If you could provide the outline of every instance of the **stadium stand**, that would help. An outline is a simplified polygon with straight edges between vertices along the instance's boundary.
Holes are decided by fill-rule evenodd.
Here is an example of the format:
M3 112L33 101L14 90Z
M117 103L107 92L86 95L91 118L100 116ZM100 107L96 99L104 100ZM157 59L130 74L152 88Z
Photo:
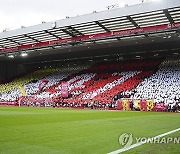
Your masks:
M180 97L180 81L179 83L180 77L180 60L168 59L164 61L163 61L159 67L158 71L149 78L147 78L140 84L135 88L136 94L135 92L134 98L137 99L155 99L155 102L162 102L166 104L174 103L178 101L179 101Z
M32 73L22 78L20 78L16 80L6 84L2 84L1 87L1 94L0 101L16 101L18 98L22 96L22 94L19 88L19 86L23 86L28 97L29 96L33 95L39 92L39 87L42 83L42 81L48 81L45 86L45 87L42 88L47 88L57 83L64 78L65 78L69 75L78 71L80 71L85 68L89 66L85 65L84 66L78 67L68 67L61 68L63 67L57 68L48 68L39 70ZM43 94L39 95L40 97L47 96L50 94L42 93Z
M18 86L22 86L34 80L39 80L37 79L44 77L42 76L46 76L55 72L59 70L57 69L40 69L42 70L38 70L32 73L14 80L11 82L3 84L0 85L0 92L4 92L15 89L16 88L18 88Z
M68 66L59 68L48 68L36 71L26 76L23 81L17 80L0 86L11 89L7 91L1 91L0 98L0 102L18 102L20 99L22 104L27 102L33 106L52 106L63 107L77 107L84 108L89 107L106 109L107 108L117 108L117 102L122 99L139 100L154 100L155 103L162 103L155 106L153 110L160 111L166 111L168 106L173 106L180 101L180 87L179 83L180 71L180 59L167 59L163 60L159 59L143 59L141 60L111 61L101 62L91 65ZM68 97L64 98L62 96L62 82L68 82ZM23 88L26 94L27 95L23 95ZM22 88L17 87L22 85Z
M179 46L178 42L180 38L180 20L179 15L180 9L178 0L171 1L165 0L160 6L152 2L143 3L140 5L136 5L90 14L42 24L13 31L9 31L4 33L0 33L0 42L2 57L10 58L14 58L16 62L20 59L23 65L32 65L45 62L60 61L65 64L63 67L47 68L41 69L8 83L0 84L0 102L17 102L26 104L28 102L34 104L38 103L38 106L55 106L54 104L65 107L73 106L86 107L90 107L94 104L101 108L115 107L132 108L132 101L138 101L141 106L141 110L145 109L150 110L152 109L151 103L156 110L165 111L168 105L172 106L180 102L180 90L179 86L180 72L179 68L180 64L180 60L173 58L165 59L170 55L179 55ZM92 60L92 64L69 65L71 60L75 58L78 62L82 59ZM30 55L29 59L23 61L20 57L20 53L26 53L28 56L28 51ZM63 82L68 90L67 97L63 96ZM104 60L94 62L94 58L105 56ZM117 101L122 101L120 106ZM110 58L113 54L116 58ZM8 71L2 67L2 70ZM66 65L66 60L69 60Z

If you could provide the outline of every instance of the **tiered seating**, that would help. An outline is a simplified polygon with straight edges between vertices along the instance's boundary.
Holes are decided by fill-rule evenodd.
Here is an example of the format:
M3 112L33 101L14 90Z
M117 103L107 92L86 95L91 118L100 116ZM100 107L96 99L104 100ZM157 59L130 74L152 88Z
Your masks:
M120 83L110 89L111 90L106 91L100 95L98 95L93 99L96 99L100 101L100 102L109 103L107 102L112 102L115 95L124 91L128 91L133 89L135 87L146 77L152 75L153 71L148 71L144 72L134 72L137 74L135 74L123 82Z
M121 75L112 76L112 74L103 74L99 73L101 74L96 74L95 78L94 78L88 82L85 83L83 89L82 87L78 89L74 89L73 90L71 93L75 96L77 95L77 90L78 90L80 95L78 95L78 99L92 99L93 96L97 93L98 93L99 89L100 89L106 85L110 82L112 82L117 79L120 78ZM97 79L98 77L98 81Z
M43 77L44 76L51 75L49 74L53 74L58 70L56 69L40 69L42 70L38 70L32 73L18 79L16 79L13 81L9 83L3 84L0 85L0 93L9 91L19 87L20 86L22 86L34 80L37 80Z
M80 78L86 75L81 74L83 75L80 76L76 76L76 74L80 74L76 72L80 72L85 69L89 67L89 65L82 65L80 66L65 68L61 71L58 73L56 77L54 76L48 79L49 80L51 84L47 84L44 88L43 92L39 95L44 95L48 96L52 94L52 96L56 97L56 96L61 94L61 83L62 79L64 82L65 80L69 82L68 83L69 85L74 82L78 80L80 80ZM78 82L80 85L80 81ZM81 84L83 84L82 82Z
M2 89L0 96L0 101L14 101L21 97L22 95L20 91L19 86L23 86L24 90L25 89L27 96L35 95L35 94L39 92L39 87L43 80L47 80L48 82L45 86L44 88L47 88L54 85L55 84L60 83L58 82L65 78L66 78L70 75L77 72L82 70L87 67L89 67L89 65L82 65L84 66L76 67L68 67L52 68L44 69L36 71L35 72L24 77L7 84L1 85L1 91ZM49 97L49 95L48 93L44 93L43 95ZM42 94L38 96L41 97Z
M103 104L113 103L115 96L121 94L122 97L129 97L133 99L155 99L155 102L162 102L168 104L172 103L175 101L179 101L180 97L180 60L166 60L161 63L161 60L151 59L147 59L143 60L134 60L106 62L98 63L91 66L87 65L60 68L58 69L45 69L29 75L21 82L15 81L7 86L14 88L5 88L9 91L1 90L4 91L0 93L0 101L14 101L21 97L22 95L18 86L21 85L25 90L30 101L34 100L44 102L55 100L57 102L75 104L85 104L91 102L99 102L101 106ZM69 94L68 98L61 98L61 82L65 81L69 84L68 88Z
M114 77L115 78L108 78L105 85L96 90L94 90L89 93L83 95L82 98L83 99L92 99L98 95L103 94L108 91L109 91L114 87L121 83L122 83L129 78L139 72L123 72L123 73L119 75Z
M70 88L70 91L72 95L72 97L63 101L70 102L84 102L97 101L105 103L112 102L113 100L114 95L115 95L120 92L133 89L138 84L146 77L152 75L154 71L148 71L148 69L153 70L160 64L160 61L154 60L148 61L150 60L143 60L139 61L113 62L109 63L109 62L105 63L97 64L93 66L86 70L86 72L93 73L97 74L92 79L82 85L75 88ZM121 70L126 71L130 71L128 72L121 72ZM143 72L139 71L135 71L138 70L143 70ZM70 87L72 87L71 84Z
M140 84L135 88L136 94L135 92L134 98L137 99L155 99L155 102L162 102L166 104L173 103L177 101L179 101L180 97L180 60L165 60L159 67L159 69L154 75L149 78L147 78Z
M6 101L4 102L9 101L16 101L21 95L22 97L21 91L20 93L20 89L17 88L10 91L1 93L0 94L0 102L3 102Z

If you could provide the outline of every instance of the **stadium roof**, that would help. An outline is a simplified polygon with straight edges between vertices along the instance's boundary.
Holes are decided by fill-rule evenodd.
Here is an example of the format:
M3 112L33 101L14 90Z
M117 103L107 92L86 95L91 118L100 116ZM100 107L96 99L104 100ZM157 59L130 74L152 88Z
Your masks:
M128 39L133 38L144 38L161 36L162 38L177 34L177 37L179 37L180 23L180 0L164 0L160 3L152 2L144 3L136 5L99 12L94 12L90 14L63 19L54 22L42 23L42 24L29 27L23 27L19 29L11 31L5 31L0 34L0 52L4 54L5 53L9 53L23 51L35 51L41 50L62 48L65 46L73 46L85 44L98 43Z

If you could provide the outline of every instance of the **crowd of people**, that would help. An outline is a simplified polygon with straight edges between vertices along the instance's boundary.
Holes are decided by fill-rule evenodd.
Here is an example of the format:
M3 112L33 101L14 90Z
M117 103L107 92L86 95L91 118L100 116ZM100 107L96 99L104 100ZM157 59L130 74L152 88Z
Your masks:
M153 99L155 103L164 103L171 111L174 105L180 102L180 59L167 59L163 61L157 60L141 60L122 62L113 62L101 63L93 65L84 65L59 68L48 68L48 70L40 70L33 73L28 76L24 77L22 81L18 84L19 79L8 84L0 85L0 102L7 101L18 101L23 95L21 90L18 85L22 86L26 94L26 97L32 101L28 101L30 106L46 106L67 107L100 108L113 108L117 106L116 101L123 98L127 98L139 100L144 99L146 100ZM61 99L61 81L66 81L68 85L68 90L69 94L67 98ZM49 102L46 100L54 100ZM9 88L4 88L6 86ZM60 100L59 102L55 100Z
M130 92L130 98L132 94L134 99L154 99L155 102L161 102L166 104L166 105L175 103L180 102L180 61L179 59L177 60L167 60L163 61L159 67L159 68L156 73L154 73L151 77L147 78L145 78L143 82L142 82L134 89Z
M66 101L64 102L52 100L46 101L48 100L42 101L30 101L29 99L25 99L21 101L20 104L16 104L21 106L36 107L46 107L63 108L71 108L88 109L100 109L104 110L115 109L117 108L117 103L116 101L108 103L105 104L97 101L92 101L92 100L88 102L76 103L78 102L66 102Z
M39 87L41 86L43 81L45 80L48 81L43 87L44 88L40 90L46 89L58 83L62 80L73 74L83 70L89 67L89 65L80 65L82 66L63 67L55 68L51 68L41 69L34 72L26 76L15 80L9 83L0 85L0 102L6 101L10 101L9 102L18 100L18 98L22 97L22 93L19 87L22 86L26 94L26 96L36 95L37 98L45 98L55 96L61 93L60 92L59 88L57 88L57 93L53 95L51 93L44 91L40 91Z

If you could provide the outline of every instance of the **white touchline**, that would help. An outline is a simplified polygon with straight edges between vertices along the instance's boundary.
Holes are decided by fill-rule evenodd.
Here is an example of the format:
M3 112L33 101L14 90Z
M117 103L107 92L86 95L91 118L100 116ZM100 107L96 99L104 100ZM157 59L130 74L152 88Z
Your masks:
M180 131L180 128L173 130L159 135L151 138L151 139L148 139L142 142L137 143L132 145L128 147L125 147L121 149L119 149L115 151L108 153L109 154L118 154L123 152L134 148L144 144L148 142L146 141L150 141L151 140L151 141L155 139L163 137L178 131Z

